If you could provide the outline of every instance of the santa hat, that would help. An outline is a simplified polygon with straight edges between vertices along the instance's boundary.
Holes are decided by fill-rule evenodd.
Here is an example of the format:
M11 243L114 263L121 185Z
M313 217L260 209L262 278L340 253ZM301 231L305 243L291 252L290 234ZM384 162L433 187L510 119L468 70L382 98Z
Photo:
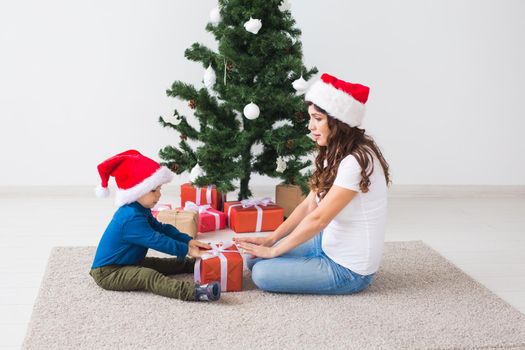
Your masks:
M313 103L326 111L331 116L353 127L360 126L365 113L365 104L368 98L370 88L360 84L356 84L344 81L325 73L321 77L321 79L313 84L305 95L305 100Z
M118 207L135 201L145 194L153 190L163 184L170 182L173 178L173 174L167 167L161 166L155 161L143 155L139 152L135 150L128 150L110 158L98 165L98 171L101 179L101 183L96 189L96 195L99 197L105 197L109 196L108 183L110 176L114 176L118 189L116 194L115 203Z

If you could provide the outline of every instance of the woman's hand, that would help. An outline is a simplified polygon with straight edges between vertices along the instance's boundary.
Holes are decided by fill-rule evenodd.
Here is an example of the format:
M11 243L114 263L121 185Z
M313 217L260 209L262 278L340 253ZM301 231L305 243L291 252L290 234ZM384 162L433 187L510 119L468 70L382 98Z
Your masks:
M188 255L195 258L198 258L207 252L204 250L208 250L212 248L209 244L196 240L193 239L188 242ZM203 250L200 249L205 249Z
M260 252L264 249L259 249L257 253L262 254L266 256L263 256L252 253L246 248L247 245L256 246L263 248L267 247L271 247L275 244L275 240L269 236L264 237L234 237L233 240L238 247L242 248L245 252L250 254L250 258L262 257L266 257L271 252Z
M256 257L265 258L273 258L277 256L275 247L267 247L269 246L255 244L244 241L245 242L238 242L237 245L239 247L246 253L250 254L252 258Z
M270 236L265 236L267 237L233 237L233 240L237 245L241 243L248 243L269 247L273 246L275 242Z

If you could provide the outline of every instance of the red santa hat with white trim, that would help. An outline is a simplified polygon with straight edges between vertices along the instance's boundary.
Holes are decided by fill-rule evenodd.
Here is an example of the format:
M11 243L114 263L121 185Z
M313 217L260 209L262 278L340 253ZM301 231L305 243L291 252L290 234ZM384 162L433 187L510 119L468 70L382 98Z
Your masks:
M310 87L305 96L305 100L313 103L326 111L331 116L353 127L360 126L365 114L365 104L367 101L369 93L369 87L359 84L347 82L325 73Z
M96 195L99 197L105 197L109 196L108 183L110 176L114 177L118 188L116 193L115 204L119 207L126 204L134 202L145 194L153 190L159 186L169 182L173 179L173 173L166 167L159 164L155 161L143 155L139 152L135 150L128 150L112 157L99 164L97 168L101 179L101 184L96 187Z

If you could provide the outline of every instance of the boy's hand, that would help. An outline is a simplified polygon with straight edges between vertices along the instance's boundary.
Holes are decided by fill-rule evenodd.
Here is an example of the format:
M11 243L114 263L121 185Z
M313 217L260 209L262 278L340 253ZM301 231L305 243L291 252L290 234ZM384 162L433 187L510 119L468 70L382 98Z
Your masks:
M205 254L205 250L209 250L212 248L209 244L193 239L188 242L188 255L195 258L198 258Z
M211 247L209 244L193 239L191 240L190 240L188 244L190 248L194 247L200 249L204 249L208 250L212 248Z
M204 250L200 250L199 247L189 245L188 251L188 255L194 258L200 258L205 252Z

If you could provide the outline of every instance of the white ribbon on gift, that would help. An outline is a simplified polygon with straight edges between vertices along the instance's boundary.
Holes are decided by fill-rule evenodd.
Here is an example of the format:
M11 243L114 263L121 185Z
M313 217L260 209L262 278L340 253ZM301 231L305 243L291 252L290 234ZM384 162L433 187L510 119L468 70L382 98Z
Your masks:
M213 215L215 219L215 224L216 230L220 230L220 217L218 213L211 211L208 210L211 209L211 205L208 204L204 205L198 205L195 203L191 201L186 201L184 208L185 211L192 211L196 212L200 214L203 213L207 213Z
M194 270L194 282L201 284L201 277L200 270L201 260L206 260L212 258L218 257L220 260L221 279L220 282L222 291L227 291L227 281L228 273L227 264L227 260L223 253L226 252L238 252L238 250L229 250L227 249L235 245L232 241L228 241L221 244L211 244L212 249L204 254L199 258L196 259Z
M212 185L208 185L206 188L206 203L203 204L211 204L212 202ZM201 190L205 189L204 188L198 187L196 185L196 205L201 205Z
M265 197L261 199L249 199L241 200L239 204L234 204L229 206L228 211L228 225L230 228L230 215L232 207L241 206L244 208L255 207L257 211L257 217L256 228L255 232L260 232L262 229L263 213L263 209L259 206L266 206L273 203L270 197Z

